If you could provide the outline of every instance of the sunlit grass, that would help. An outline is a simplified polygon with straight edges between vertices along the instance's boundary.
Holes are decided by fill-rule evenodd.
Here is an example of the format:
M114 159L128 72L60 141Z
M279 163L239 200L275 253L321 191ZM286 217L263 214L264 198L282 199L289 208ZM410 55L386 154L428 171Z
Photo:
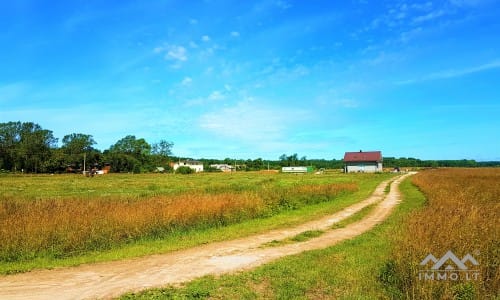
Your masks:
M379 274L386 260L390 257L394 231L402 225L410 212L420 208L425 200L422 194L407 179L401 184L400 189L404 196L404 200L387 220L370 231L355 238L326 249L310 251L304 253L283 258L269 264L259 267L252 271L219 276L207 276L185 284L180 287L169 287L124 295L121 299L192 299L196 298L205 299L390 299L383 285L378 279ZM281 245L284 241L273 241Z
M499 224L500 208L500 169L441 169L424 171L414 176L413 181L426 196L427 201L425 209L412 214L406 225L396 232L394 238L396 246L393 255L386 265L385 273L388 289L394 297L417 299L493 299L500 297L500 228ZM479 263L478 269L481 277L477 280L466 280L463 276L457 280L418 280L418 271L424 268L418 264L429 254L433 254L438 259L450 250L460 258L468 254L473 255Z
M302 175L242 173L233 175L215 174L184 176L160 175L123 175L88 178L77 176L0 176L0 187L8 191L0 197L0 236L4 242L0 247L1 259L0 272L6 273L26 270L36 267L47 267L61 265L73 265L88 261L98 261L143 255L187 247L215 240L228 239L272 228L305 221L317 214L314 210L325 213L329 210L338 209L369 194L372 188L389 175L348 176L341 174L322 176L306 176ZM19 190L15 196L13 190Z

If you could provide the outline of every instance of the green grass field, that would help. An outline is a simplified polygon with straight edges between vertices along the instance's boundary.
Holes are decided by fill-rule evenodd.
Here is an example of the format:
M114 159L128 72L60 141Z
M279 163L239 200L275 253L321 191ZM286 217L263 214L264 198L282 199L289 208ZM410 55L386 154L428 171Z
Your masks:
M373 229L357 237L326 249L311 251L283 258L250 271L217 277L206 276L178 287L170 287L123 295L121 299L430 299L500 299L499 236L498 216L500 211L498 180L500 176L500 169L453 169L425 170L400 184L403 200L387 220ZM420 280L418 276L421 269L420 262L430 253L440 256L452 249L460 258L466 253L472 253L480 264L472 270L478 270L480 276L473 281L463 277L457 280ZM368 207L343 222L349 223L361 218L372 208ZM321 232L304 232L298 240L321 234ZM282 241L276 241L265 246L272 246L295 242L289 239Z
M76 265L84 263L115 260L177 250L215 241L232 239L272 229L294 225L337 211L368 196L381 181L390 178L393 174L352 174L328 173L321 175L305 175L254 173L182 175L146 174L141 175L115 174L91 178L75 175L62 175L20 176L0 175L0 226L3 243L0 247L0 273L24 272L33 269Z
M425 201L424 196L407 179L401 184L400 189L404 196L404 200L386 221L374 229L355 238L326 249L310 251L297 255L286 257L260 267L252 271L217 277L207 276L185 284L181 287L171 287L160 289L153 289L140 293L123 295L120 299L389 299L391 294L387 291L379 278L383 272L386 260L390 257L393 244L393 233L405 220L411 212L422 207ZM349 221L355 221L368 212L361 211Z

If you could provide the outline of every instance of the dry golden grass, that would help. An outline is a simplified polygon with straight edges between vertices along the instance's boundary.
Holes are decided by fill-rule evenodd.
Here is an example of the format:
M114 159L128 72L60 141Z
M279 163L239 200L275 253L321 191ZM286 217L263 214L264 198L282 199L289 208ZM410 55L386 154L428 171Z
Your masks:
M183 193L174 195L140 196L130 197L119 195L93 198L73 196L67 197L50 197L31 200L4 196L0 204L0 261L15 261L32 259L38 256L64 257L94 250L106 249L142 238L159 238L193 228L215 227L275 213L280 210L298 207L311 203L332 199L341 193L357 191L357 185L352 183L338 183L276 188L265 187L260 190L250 191L217 192L205 193L200 191Z
M406 226L396 239L396 248L391 267L394 277L390 280L400 297L414 299L489 299L499 296L500 284L500 271L499 267L500 253L500 169L485 169L440 169L421 172L414 176L413 182L425 195L428 201L425 208L411 215ZM469 253L479 262L480 279L476 280L418 280L418 271L423 269L419 264L430 252L438 259L445 254L449 249L460 259Z

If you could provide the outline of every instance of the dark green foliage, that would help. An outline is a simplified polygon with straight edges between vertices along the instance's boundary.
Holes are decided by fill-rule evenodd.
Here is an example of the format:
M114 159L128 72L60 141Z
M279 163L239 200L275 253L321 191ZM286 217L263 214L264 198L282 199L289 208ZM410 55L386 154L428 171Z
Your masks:
M177 168L176 173L181 174L191 174L195 172L195 170L187 166L179 166L181 167Z

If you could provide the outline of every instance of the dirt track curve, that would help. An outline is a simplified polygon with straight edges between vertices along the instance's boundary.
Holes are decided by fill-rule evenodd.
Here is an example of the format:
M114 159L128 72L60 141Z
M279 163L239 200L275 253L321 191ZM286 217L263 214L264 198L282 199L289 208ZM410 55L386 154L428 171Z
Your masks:
M329 216L291 228L270 231L265 233L229 241L213 243L165 254L118 261L92 264L49 270L39 270L27 273L4 276L0 277L0 299L90 299L115 297L127 292L185 282L209 274L220 274L253 268L281 257L315 249L324 248L366 232L385 219L400 200L398 185L409 173L396 178L392 183L388 181L382 182L368 198ZM294 236L308 230L328 230L318 237L307 241L289 244L277 247L260 247L265 243ZM339 229L330 229L333 224L354 214L372 203L378 203L374 209L363 219ZM391 183L390 193L384 194L384 188Z

